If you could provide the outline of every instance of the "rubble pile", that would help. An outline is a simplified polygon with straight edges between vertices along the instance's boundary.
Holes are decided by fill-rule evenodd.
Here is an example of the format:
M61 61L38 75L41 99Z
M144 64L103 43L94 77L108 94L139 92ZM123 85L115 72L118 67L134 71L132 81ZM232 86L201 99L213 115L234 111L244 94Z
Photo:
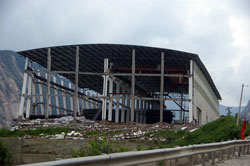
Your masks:
M36 130L36 128L70 127L70 132L63 132L52 135L47 135L42 133L38 136L25 135L24 138L50 139L75 139L84 140L84 139L88 140L97 139L102 140L106 139L115 141L130 140L130 139L142 141L148 141L150 142L155 140L158 141L165 141L165 139L161 137L157 137L149 133L156 132L162 130L186 130L190 132L194 131L199 127L191 124L178 125L163 123L148 124L134 123L116 123L105 121L96 122L96 121L87 120L84 116L80 117L77 117L77 122L73 124L73 117L69 116L64 117L51 119L47 121L44 119L27 120L22 122L19 122L17 126L14 126L10 128L11 131L20 130Z

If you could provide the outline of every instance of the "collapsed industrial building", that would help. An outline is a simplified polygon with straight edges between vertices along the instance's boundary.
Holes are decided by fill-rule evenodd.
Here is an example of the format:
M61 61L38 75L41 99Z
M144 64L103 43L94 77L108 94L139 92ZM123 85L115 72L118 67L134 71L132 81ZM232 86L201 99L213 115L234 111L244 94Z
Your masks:
M19 112L19 120L26 119L41 118L45 119L72 115L76 121L77 116L84 116L88 119L95 120L104 120L119 123L127 122L146 123L166 122L169 123L190 123L202 125L219 118L219 101L221 97L208 72L204 65L196 54L167 49L132 45L106 44L83 44L81 45L75 45L59 46L21 51L18 53L26 58L25 70ZM171 102L176 105L178 109L168 107ZM40 64L43 68L34 68L34 63ZM173 121L174 114L178 117Z

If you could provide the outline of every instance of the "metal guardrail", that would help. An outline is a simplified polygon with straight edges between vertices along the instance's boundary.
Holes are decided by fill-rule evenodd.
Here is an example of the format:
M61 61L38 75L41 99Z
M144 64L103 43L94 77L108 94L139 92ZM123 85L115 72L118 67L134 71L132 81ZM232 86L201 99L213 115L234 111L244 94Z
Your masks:
M205 166L205 154L210 154L211 158L210 159L211 164L214 165L216 157L215 153L220 152L219 159L224 161L225 154L229 160L231 156L244 154L249 153L250 140L234 140L230 141L216 143L193 145L182 147L171 148L161 149L142 151L138 151L118 153L108 154L97 156L77 158L59 160L55 161L39 163L22 165L23 166L42 166L40 165L47 166L86 166L84 165L91 166L133 166L137 165L137 166L148 163L154 163L162 161L171 160L175 160L175 165L178 166L178 159L185 157L189 157L189 165L194 165L195 155L201 155L201 164Z

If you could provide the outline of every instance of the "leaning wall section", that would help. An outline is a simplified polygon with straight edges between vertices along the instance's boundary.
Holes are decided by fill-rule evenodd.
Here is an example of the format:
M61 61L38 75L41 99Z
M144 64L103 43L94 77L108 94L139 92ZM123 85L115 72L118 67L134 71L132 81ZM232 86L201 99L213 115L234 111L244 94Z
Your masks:
M197 122L198 120L198 112L201 111L201 119L200 124L202 125L214 120L215 120L220 117L219 110L219 103L218 99L212 89L204 75L202 73L198 66L193 61L193 101L193 117Z

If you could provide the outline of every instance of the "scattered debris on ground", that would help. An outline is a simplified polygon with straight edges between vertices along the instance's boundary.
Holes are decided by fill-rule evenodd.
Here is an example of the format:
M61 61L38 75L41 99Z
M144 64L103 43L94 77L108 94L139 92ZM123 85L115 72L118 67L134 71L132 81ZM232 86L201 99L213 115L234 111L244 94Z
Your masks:
M90 140L95 139L102 140L106 139L116 141L125 140L129 140L134 139L132 140L148 141L150 142L155 140L164 142L166 140L161 137L157 138L154 134L148 134L151 133L163 130L183 130L192 132L196 130L198 126L191 124L176 125L172 124L164 123L146 124L136 123L116 123L105 121L92 121L87 119L83 116L77 118L75 123L72 116L65 116L65 117L50 119L47 120L43 119L28 120L20 122L17 125L10 128L11 131L20 130L36 130L36 128L70 127L70 132L61 132L56 134L50 135L42 133L37 136L25 135L22 137L29 139L29 138L52 139L76 139L83 140L85 139Z

